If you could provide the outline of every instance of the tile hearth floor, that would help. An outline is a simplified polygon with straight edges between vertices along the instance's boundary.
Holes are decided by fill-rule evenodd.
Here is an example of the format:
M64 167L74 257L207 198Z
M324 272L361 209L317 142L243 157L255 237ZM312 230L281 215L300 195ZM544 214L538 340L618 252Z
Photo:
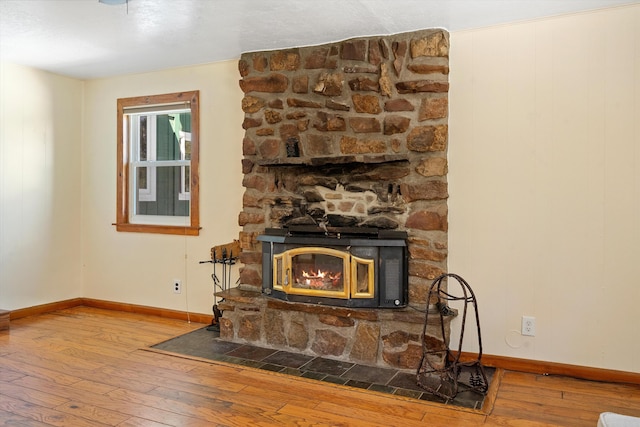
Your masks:
M411 398L448 404L467 408L480 409L485 396L470 390L460 391L454 400L448 402L420 388L416 383L416 373L388 368L375 367L314 356L219 340L219 332L202 328L189 333L152 346L152 348L164 351L229 363L290 375ZM485 367L485 373L490 384L495 369Z

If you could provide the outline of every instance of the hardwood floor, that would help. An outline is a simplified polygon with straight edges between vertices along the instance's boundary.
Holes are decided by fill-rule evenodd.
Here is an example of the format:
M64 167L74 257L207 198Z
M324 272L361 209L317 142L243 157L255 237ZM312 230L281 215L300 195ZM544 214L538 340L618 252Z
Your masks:
M10 331L0 331L0 426L260 426L281 425L304 426L549 426L596 426L599 413L609 411L640 417L640 385L595 382L556 376L544 376L515 372L505 372L498 388L493 406L488 414L338 386L246 368L178 357L145 350L149 346L204 325L171 319L84 307L76 307L49 313L10 321Z

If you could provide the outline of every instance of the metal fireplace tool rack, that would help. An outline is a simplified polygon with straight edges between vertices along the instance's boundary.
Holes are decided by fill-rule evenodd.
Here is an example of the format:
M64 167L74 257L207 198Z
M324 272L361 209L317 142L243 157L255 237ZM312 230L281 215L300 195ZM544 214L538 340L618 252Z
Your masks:
M422 345L423 355L417 371L417 381L419 386L431 393L448 401L454 399L461 390L461 385L464 390L471 390L484 395L488 389L488 381L481 361L482 353L482 340L476 298L471 288L463 278L454 274L443 274L434 280L428 294L427 305L436 300L437 314L427 308L422 336ZM467 312L470 304L474 310L479 350L476 357L469 361L464 362L460 360L461 356ZM449 307L449 302L463 301L462 321L457 351L451 351L446 338L444 316L453 316L454 312ZM440 326L439 331L441 335L434 338L444 344L431 348L427 345L427 326L430 315L439 315ZM461 290L461 295L454 295L449 289L446 278L454 278L459 283Z
M231 289L231 266L236 263L241 252L239 240L234 240L233 242L221 245L215 246L211 248L211 259L199 262L200 264L209 263L213 263L213 272L211 275L213 282L213 296L214 296L212 309L213 313L213 318L211 324L206 328L209 330L219 331L220 327L220 319L223 313L218 306L218 291L223 292ZM222 268L222 278L220 279L217 274L216 269L216 264L221 264ZM225 301L223 297L221 301Z

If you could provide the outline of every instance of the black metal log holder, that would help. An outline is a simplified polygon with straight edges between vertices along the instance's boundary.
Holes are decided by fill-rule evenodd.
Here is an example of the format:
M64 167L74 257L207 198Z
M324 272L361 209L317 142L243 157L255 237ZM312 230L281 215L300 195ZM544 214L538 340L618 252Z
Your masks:
M427 302L436 301L437 312L427 309L422 336L422 345L423 355L417 370L417 382L419 386L427 391L448 401L454 399L459 392L470 390L485 395L488 389L488 381L481 361L482 353L482 345L481 332L476 298L471 288L463 278L454 274L443 274L434 280L429 291ZM478 343L478 351L477 356L462 363L461 357L467 312L470 304L474 309L477 329ZM462 320L457 351L450 350L445 332L445 316L451 316L452 311L449 307L449 302L463 301ZM427 325L431 316L438 315L440 322L439 329L440 335L427 339ZM447 282L446 278L454 278L460 286L462 294L456 295L450 290L451 284ZM442 343L433 345L434 342Z

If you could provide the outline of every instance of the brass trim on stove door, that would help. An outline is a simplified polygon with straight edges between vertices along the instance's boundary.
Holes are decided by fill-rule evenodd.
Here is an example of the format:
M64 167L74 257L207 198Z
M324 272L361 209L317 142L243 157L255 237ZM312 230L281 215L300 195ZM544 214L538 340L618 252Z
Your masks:
M373 259L369 259L361 258L351 255L351 298L373 298L375 294L374 273L374 268L375 264ZM359 280L358 279L358 266L364 266L367 270L366 287L366 291L362 292L358 291Z
M280 254L274 256L274 288L290 294L347 299L350 297L351 284L350 286L351 273L349 265L351 256L349 253L333 249L321 247L303 247L288 250ZM294 279L291 275L293 260L296 256L304 254L318 254L331 256L342 259L342 271L343 283L342 290L336 291L301 288L294 287ZM278 260L282 260L282 266L280 274L278 274ZM282 284L277 286L276 284Z
M284 287L286 284L286 271L284 267L284 256L286 252L278 254L273 255L273 281L272 279L273 288L277 290L284 291Z

